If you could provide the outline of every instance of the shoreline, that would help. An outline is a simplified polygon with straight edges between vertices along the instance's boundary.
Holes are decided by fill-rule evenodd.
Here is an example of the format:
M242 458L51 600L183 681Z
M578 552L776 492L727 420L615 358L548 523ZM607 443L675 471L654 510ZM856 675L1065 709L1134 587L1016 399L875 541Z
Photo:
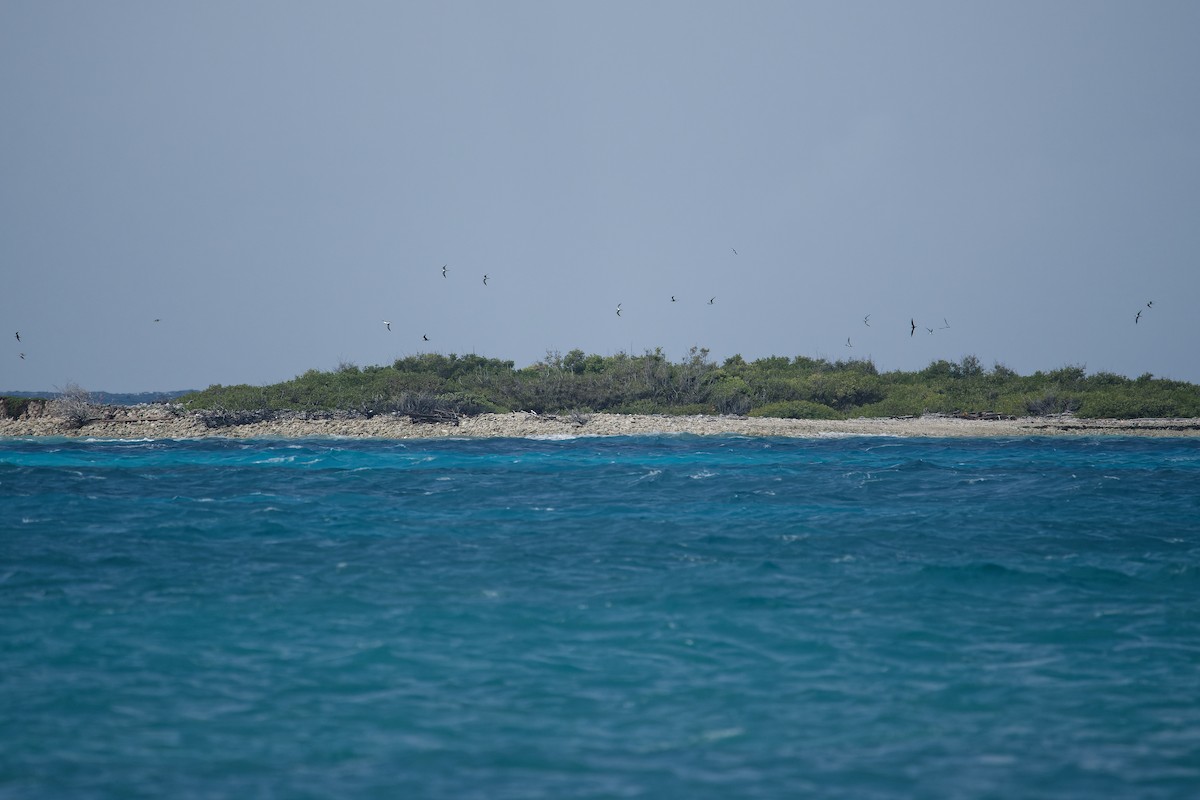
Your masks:
M73 427L63 419L49 416L0 419L0 438L43 438L58 437L107 439L286 438L420 439L429 438L567 438L571 437L676 434L806 438L846 436L876 436L954 438L1060 436L1200 437L1200 418L1080 419L1069 415L999 419L969 419L940 415L905 418L863 418L844 420L803 420L760 417L594 414L578 417L526 413L486 414L449 421L412 421L408 416L378 415L370 418L285 416L277 419L208 428L201 414L172 412L169 408L132 407L126 412Z

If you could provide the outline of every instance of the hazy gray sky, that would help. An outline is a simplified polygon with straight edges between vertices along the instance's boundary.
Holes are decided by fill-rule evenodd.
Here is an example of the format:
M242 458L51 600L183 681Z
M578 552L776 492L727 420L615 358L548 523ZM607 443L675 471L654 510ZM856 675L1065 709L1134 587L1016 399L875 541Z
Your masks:
M1190 2L260 2L72 2L0 0L0 390L43 390L75 382L90 390L137 391L273 382L340 363L381 364L422 351L477 353L529 365L551 350L608 353L662 348L674 361L698 344L718 359L775 355L872 358L880 370L913 369L970 354L1026 373L1068 366L1200 381L1200 3Z

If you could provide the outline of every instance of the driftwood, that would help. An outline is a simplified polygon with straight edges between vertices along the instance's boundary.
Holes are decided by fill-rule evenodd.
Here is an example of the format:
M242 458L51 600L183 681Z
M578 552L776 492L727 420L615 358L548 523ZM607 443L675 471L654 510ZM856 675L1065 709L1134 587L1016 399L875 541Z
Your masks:
M430 411L418 411L404 412L409 418L412 423L437 424L448 424L455 427L459 426L460 417L457 413L443 409L437 409Z
M565 418L561 415L550 413L541 413L531 410L518 412L540 422L564 422L576 427L584 427L591 419L593 414L576 410L568 412Z
M966 412L960 411L951 415L959 419L976 420L1015 420L1016 416L1002 414L995 412L986 411L982 412Z
M217 428L238 426L273 420L277 419L278 415L274 410L265 409L252 411L244 410L213 409L199 412L200 419L206 428L212 429Z

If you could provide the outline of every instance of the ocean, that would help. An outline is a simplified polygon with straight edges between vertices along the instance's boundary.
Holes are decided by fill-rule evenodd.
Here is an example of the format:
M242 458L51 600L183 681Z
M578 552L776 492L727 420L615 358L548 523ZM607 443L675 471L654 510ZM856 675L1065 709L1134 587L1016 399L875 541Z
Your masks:
M1133 438L918 439L871 437L792 439L680 436L567 439L158 441L0 440L0 798L1192 798L1200 796L1200 440Z

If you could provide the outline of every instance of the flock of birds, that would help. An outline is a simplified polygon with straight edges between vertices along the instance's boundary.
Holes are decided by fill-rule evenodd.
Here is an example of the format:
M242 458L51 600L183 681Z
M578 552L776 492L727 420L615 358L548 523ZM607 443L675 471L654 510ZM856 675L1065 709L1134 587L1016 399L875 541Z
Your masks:
M1137 325L1144 310L1149 310L1153 308L1153 300L1147 302L1145 309L1139 309L1136 314L1134 320Z
M1145 308L1139 308L1134 317L1134 325L1139 324L1143 313L1154 308L1154 300L1146 302ZM951 326L947 319L943 317L943 325L937 328L922 326L932 336L936 330L948 330ZM918 326L914 318L910 318L910 337L915 336ZM443 264L441 268L441 274L443 278L448 278L449 264ZM862 320L864 326L871 327L871 314L866 314ZM614 315L622 317L622 303L617 303ZM384 319L382 323L390 333L392 329L392 322ZM847 336L844 347L853 348L852 337ZM482 277L483 286L488 286L489 276L486 272ZM20 332L16 330L15 338L19 345L23 341ZM715 305L717 297L713 296L708 299L707 305ZM21 351L17 354L21 360L25 360L26 356L25 352ZM428 334L422 334L422 339L425 343L430 341ZM677 296L671 295L670 302L674 303L678 302ZM154 318L153 323L160 323L162 318ZM730 248L736 257L739 252L734 248Z
M936 330L947 330L951 328L948 318L943 317L943 326L933 327L923 326L929 335L933 335ZM1153 308L1153 300L1147 302L1145 309L1139 309L1134 319L1134 323L1138 324L1144 310ZM914 337L918 326L914 318L910 318L910 337ZM867 327L871 327L870 320L872 314L866 314L861 321ZM443 278L448 278L448 263L441 266L441 274ZM618 317L622 316L622 303L617 303L614 314ZM852 336L847 336L844 347L853 348ZM383 319L382 323L388 331L392 331L391 322ZM486 287L490 276L485 273L482 277L482 282ZM709 297L708 305L715 305L716 297ZM679 302L677 296L671 295L669 300L673 303ZM430 341L427 335L423 333L422 340L426 342ZM736 248L730 248L734 255L738 255Z
M442 264L442 278L449 277L450 264ZM391 332L391 319L378 320ZM948 330L950 325L944 316L942 320L944 324L937 330ZM911 318L912 329L910 336L917 332L917 321ZM863 318L863 324L869 327L871 326L871 314ZM708 298L708 306L716 306L716 295ZM421 341L427 342L431 339L426 333L422 333ZM622 303L618 302L616 312L618 318L622 309ZM852 348L851 337L846 336L846 347ZM679 297L671 294L671 302L679 302ZM730 248L734 255L739 254L736 247ZM487 285L487 273L484 272L484 285ZM926 328L931 333L935 331L930 326Z
M449 269L448 264L444 264L441 268L441 274L443 278L447 278ZM381 322L389 332L393 329L391 320L381 320ZM616 316L620 317L622 310L622 304L618 303L615 310ZM488 285L489 276L486 272L482 277L482 282L484 286ZM715 305L716 297L714 296L708 300L708 305ZM426 342L430 341L427 334L422 334L422 340ZM673 295L670 298L673 303L678 301L677 297ZM734 250L735 256L738 252Z
M449 264L443 264L441 268L441 274L443 278L448 278ZM388 332L392 331L392 322L389 320L380 320ZM622 304L618 303L615 310L616 316L620 317L622 314ZM486 272L482 277L482 282L484 286L488 286L489 276ZM707 305L715 305L716 297L712 296L708 301ZM677 296L673 295L669 298L672 303L678 302ZM422 334L422 340L426 342L430 341L427 334ZM735 256L738 255L736 249L731 248ZM154 322L160 322L157 318Z
M914 318L910 318L910 336L914 336L918 326ZM441 277L448 278L449 264L443 264L441 268ZM622 316L622 303L617 303L614 314L618 317ZM388 320L381 320L387 331L392 331L392 322ZM867 327L871 327L870 323L871 313L863 317L863 324ZM936 330L945 330L951 327L947 319L943 318L943 325ZM489 276L486 272L482 277L482 282L484 286L488 285ZM852 338L848 336L844 347L853 348ZM712 306L716 304L716 296L711 296L706 304ZM679 301L677 295L670 295L670 302L675 303ZM930 335L934 334L936 328L925 327ZM430 341L427 334L422 334L422 340L426 342ZM730 248L734 255L738 255L736 248Z

